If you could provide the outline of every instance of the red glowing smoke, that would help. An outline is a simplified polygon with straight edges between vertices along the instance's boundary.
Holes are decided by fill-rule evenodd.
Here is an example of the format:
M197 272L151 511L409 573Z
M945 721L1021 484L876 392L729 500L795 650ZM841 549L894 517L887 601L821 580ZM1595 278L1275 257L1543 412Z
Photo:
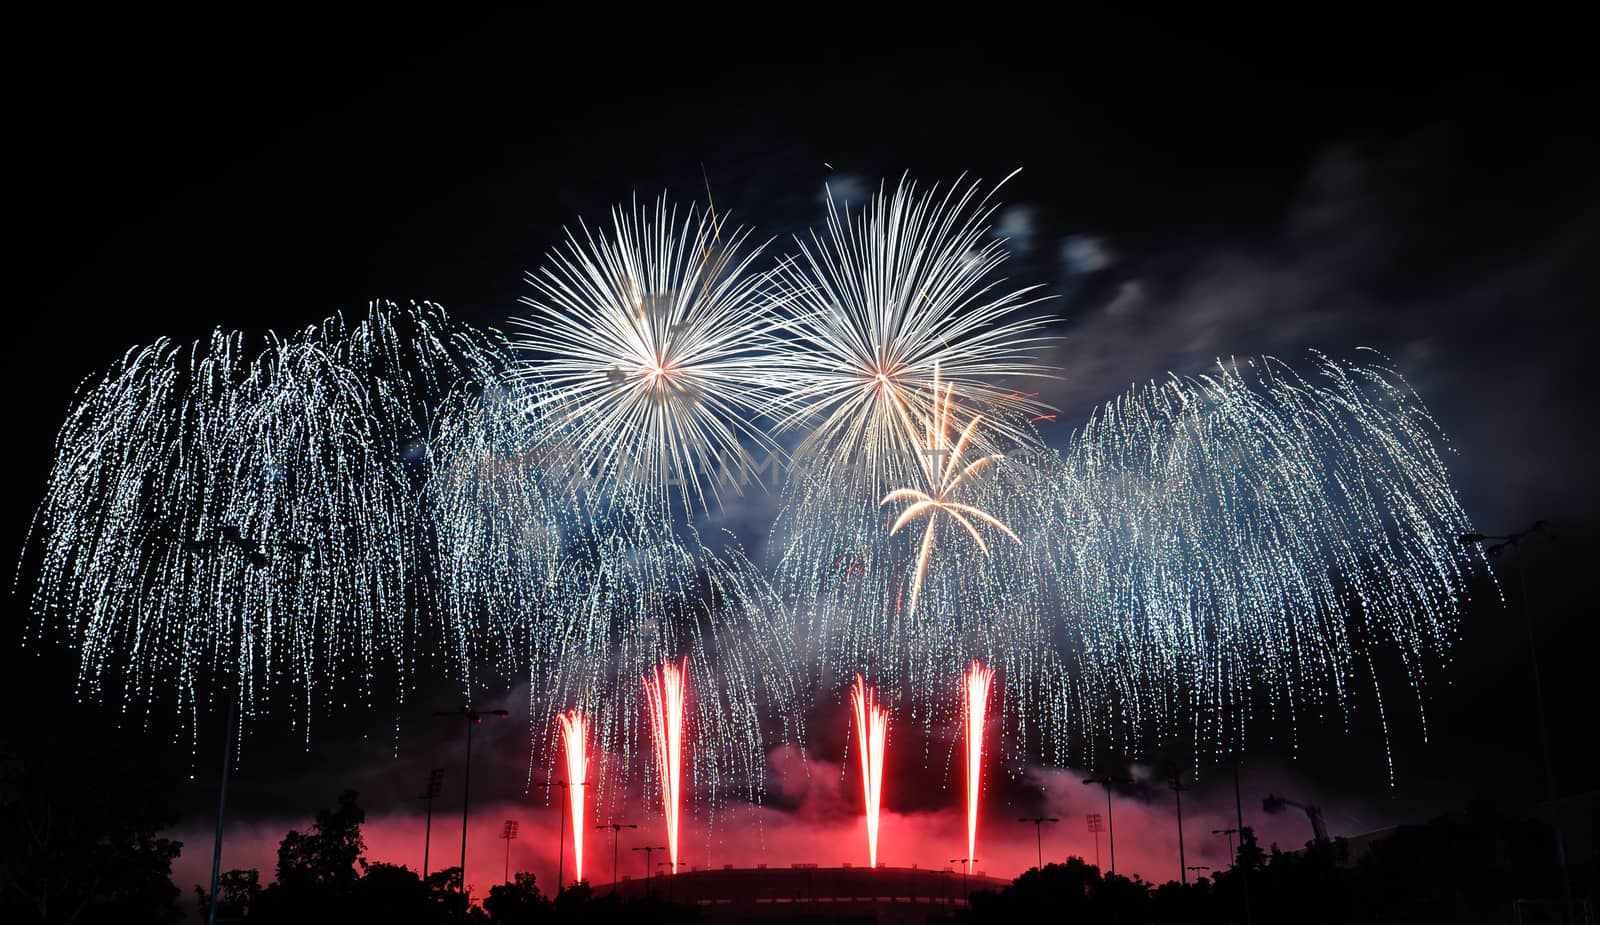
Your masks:
M672 872L678 872L679 818L684 713L686 688L687 658L679 664L665 664L656 668L644 682L655 749L655 758L667 831L667 844Z
M572 826L572 839L575 861L575 881L583 881L583 836L586 826L584 820L585 793L589 762L587 751L587 723L581 712L574 709L561 714L559 718L567 772L567 788Z
M966 857L969 868L976 856L975 849L981 781L985 716L994 672L979 661L973 660L964 676L963 691L966 750L967 838L968 846Z
M870 866L876 869L883 772L889 715L887 710L877 704L875 690L866 684L858 673L851 695L854 712L863 783Z

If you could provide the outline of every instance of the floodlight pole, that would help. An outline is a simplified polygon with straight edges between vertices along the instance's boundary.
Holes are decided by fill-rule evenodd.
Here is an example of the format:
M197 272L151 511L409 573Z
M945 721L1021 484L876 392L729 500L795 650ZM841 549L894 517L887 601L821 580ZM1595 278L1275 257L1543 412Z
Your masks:
M595 829L609 829L613 831L614 840L613 861L613 874L612 895L616 894L618 875L620 831L625 828L630 829L638 829L636 824L617 823L614 822L596 826Z
M1055 817L1025 817L1019 819L1019 823L1030 823L1036 826L1036 841L1037 869L1042 870L1042 823L1056 823L1060 820Z
M470 765L473 728L482 722L483 717L488 716L505 717L509 716L509 711L501 709L479 711L465 705L460 711L439 711L434 714L439 717L460 717L466 720L467 730L463 790L463 821L460 862L461 879L460 891L464 896L466 892L466 857L470 792Z

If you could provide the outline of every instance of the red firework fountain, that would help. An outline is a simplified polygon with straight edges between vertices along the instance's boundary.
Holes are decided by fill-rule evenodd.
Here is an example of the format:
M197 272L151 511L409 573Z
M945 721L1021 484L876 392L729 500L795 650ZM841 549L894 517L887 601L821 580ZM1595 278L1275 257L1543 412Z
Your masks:
M687 658L678 664L667 663L656 668L651 676L644 679L655 751L656 764L667 831L667 845L672 873L678 871L679 817L684 713L686 688Z
M585 793L589 762L587 751L588 727L585 719L579 710L573 709L560 714L561 735L566 763L568 785L567 789L572 823L572 838L575 860L575 881L583 881L583 834L585 830L584 815Z
M870 866L875 869L877 865L877 848L887 730L889 718L888 711L877 703L875 690L866 684L858 673L851 695L854 712L864 791Z
M970 870L971 860L976 857L975 849L983 754L983 735L987 705L993 678L993 670L984 666L979 660L973 660L963 678L963 692L966 747L966 778L968 837L967 865Z

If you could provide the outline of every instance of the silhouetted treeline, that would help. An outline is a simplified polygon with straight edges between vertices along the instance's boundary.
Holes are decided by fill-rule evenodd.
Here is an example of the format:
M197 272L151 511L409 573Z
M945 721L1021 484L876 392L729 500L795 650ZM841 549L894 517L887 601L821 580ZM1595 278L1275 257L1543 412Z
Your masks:
M1560 890L1548 827L1476 806L1422 825L1404 826L1354 852L1343 840L1313 843L1298 851L1262 850L1247 828L1234 867L1183 885L1109 876L1078 858L1028 871L999 893L976 893L958 925L1019 922L1218 925L1247 921L1254 923L1556 923ZM0 743L0 803L4 837L0 839L0 922L173 922L183 917L170 871L181 846L157 835L174 820L155 779L109 762L90 743L66 741L41 751L51 757L23 760L14 737ZM527 872L470 899L460 891L460 868L441 870L424 879L407 867L367 860L362 832L365 815L353 793L346 792L305 831L289 831L282 840L270 883L256 870L227 870L219 882L218 921L292 925L338 922L435 923L648 922L652 925L686 925L701 918L697 907L668 905L658 898L620 901L580 884L551 899ZM1573 857L1578 901L1592 895L1593 857ZM195 885L203 917L209 891Z
M601 923L615 920L644 921L665 925L696 920L695 908L670 906L653 898L620 902L608 896L597 897L585 882L552 899L542 894L532 873L517 873L512 883L493 886L476 906L461 891L461 868L447 868L424 879L407 867L366 860L361 828L366 816L353 792L342 793L335 808L320 811L308 832L290 831L280 843L275 880L264 887L256 870L230 870L219 880L217 921L294 925L375 921L424 925L467 922L515 925L550 921ZM195 885L202 913L207 912L208 889Z
M1028 871L1002 892L973 894L971 911L958 917L967 925L1029 921L1148 923L1189 923L1211 925L1249 921L1256 923L1514 923L1529 925L1559 922L1560 885L1553 862L1551 831L1541 823L1507 818L1479 804L1426 824L1400 827L1353 858L1344 839L1308 843L1301 851L1261 851L1252 832L1246 827L1235 867L1184 884L1174 881L1157 886L1137 879L1107 875L1078 858ZM1580 896L1589 895L1586 883L1579 883Z

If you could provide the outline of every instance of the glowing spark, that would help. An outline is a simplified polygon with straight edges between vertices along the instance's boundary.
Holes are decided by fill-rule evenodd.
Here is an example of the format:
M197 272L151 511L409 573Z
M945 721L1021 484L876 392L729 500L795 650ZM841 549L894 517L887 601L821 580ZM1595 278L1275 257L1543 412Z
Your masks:
M879 505L900 501L911 502L891 525L890 535L922 515L928 520L918 552L907 616L915 614L934 544L938 523L937 514L941 512L967 531L985 555L990 555L988 546L972 521L977 520L994 527L1021 545L1021 540L1007 525L991 514L972 505L954 501L952 497L963 482L975 476L998 456L984 456L963 465L963 459L983 418L980 414L974 416L953 442L949 437L951 426L951 387L941 387L939 371L935 366L933 384L936 400L926 423L926 445L924 449L923 472L928 491L900 487L884 496Z
M586 782L590 764L587 752L588 724L581 712L575 709L562 713L559 717L568 784L567 788L572 826L572 839L575 862L576 882L583 882L583 840L586 827L584 816Z
M994 672L977 660L973 660L964 676L963 701L965 721L967 822L968 844L967 859L976 858L976 839L982 768L984 730L987 706Z
M864 682L863 678L858 674L851 692L863 786L870 866L876 869L883 774L889 716L887 709L878 705L875 690Z
M655 751L656 765L666 823L669 855L672 872L676 874L678 866L679 820L684 710L688 659L676 664L665 664L657 667L651 676L644 679Z

